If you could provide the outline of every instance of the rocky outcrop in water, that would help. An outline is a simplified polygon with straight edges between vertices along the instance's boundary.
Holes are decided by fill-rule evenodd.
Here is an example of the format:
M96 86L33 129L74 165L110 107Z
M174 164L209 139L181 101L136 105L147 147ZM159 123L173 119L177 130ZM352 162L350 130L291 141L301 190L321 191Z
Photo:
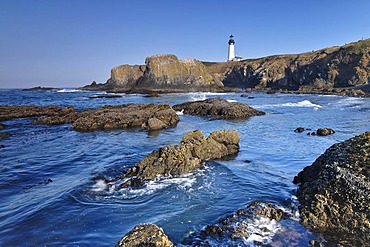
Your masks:
M186 114L200 116L206 116L219 117L227 119L244 119L253 116L258 116L263 115L266 113L254 109L248 105L244 103L234 102L228 102L227 100L219 98L214 98L212 99L208 99L200 101L188 102L182 104L174 105L173 108L177 111L182 111Z
M297 194L300 204L301 202L300 210L301 222L306 226L314 231L317 231L323 234L327 241L352 246L364 246L370 244L370 136L370 132L367 132L332 146L311 165L305 168L294 179L294 183L300 184Z
M244 209L240 209L235 213L228 217L220 219L217 224L209 225L199 233L190 235L187 239L184 240L184 244L195 246L224 246L227 242L229 246L240 246L259 245L263 246L269 243L274 235L276 230L272 229L269 229L267 225L277 225L280 220L289 216L280 208L276 205L271 203L254 202Z
M125 173L124 178L129 178L129 180L122 184L121 187L140 186L146 181L154 180L157 176L180 176L188 173L200 167L203 161L208 160L218 159L238 153L240 137L237 131L229 130L214 131L206 138L200 130L197 130L184 135L181 142L176 146L169 145L154 151L148 155Z
M92 84L81 89L90 90L106 90L110 92L142 93L161 92L178 92L201 91L212 91L219 87L223 87L221 82L216 83L206 69L202 62L192 59L179 60L175 55L167 54L148 56L145 61L145 65L124 65L116 67L111 70L111 78L104 84Z
M317 130L312 132L308 132L307 135L320 136L326 136L334 134L336 132L332 129L328 128L318 128ZM299 133L301 133L305 131L306 130L312 130L308 128L306 128L306 129L302 127L298 127L298 128L294 130L294 132Z
M125 234L123 238L114 246L119 247L137 247L141 246L160 247L175 247L175 245L169 240L167 236L164 232L163 229L153 224L142 224L135 226L132 230Z
M90 131L103 130L124 129L134 127L140 127L147 130L156 130L176 126L179 120L179 118L175 111L168 105L142 104L125 104L127 105L109 106L105 106L80 112L75 112L71 114L67 114L62 116L55 116L43 118L36 121L33 123L40 124L49 124L47 125L57 124L72 123L72 128L78 131Z
M58 116L65 115L67 114L76 112L75 108L70 106L68 107L62 108L55 106L44 107L36 106L0 106L0 121L10 120L16 118L36 117L43 116Z

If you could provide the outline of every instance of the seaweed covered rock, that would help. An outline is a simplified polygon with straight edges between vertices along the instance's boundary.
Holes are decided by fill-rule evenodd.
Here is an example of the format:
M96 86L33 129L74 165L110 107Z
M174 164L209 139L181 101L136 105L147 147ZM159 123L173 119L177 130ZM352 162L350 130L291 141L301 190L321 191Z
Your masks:
M119 247L135 247L140 246L161 247L174 247L175 245L169 240L167 236L164 232L163 229L153 224L141 224L136 226L130 231L124 235L120 241L114 246Z
M88 110L80 113L77 119L73 123L72 127L76 130L81 131L107 130L118 129L122 129L132 127L142 127L143 129L154 130L175 126L179 120L179 118L175 111L168 105L142 104L126 104L128 105L112 106L105 106L100 108Z
M219 98L211 98L213 99L208 99L200 101L187 102L180 104L174 105L173 108L177 111L183 111L185 114L201 116L206 116L219 117L227 119L244 119L253 116L257 116L264 115L265 113L257 110L244 103L234 102L228 102L227 100Z
M301 221L304 225L313 230L322 233L327 241L346 245L361 246L367 245L370 241L370 161L369 157L370 153L370 131L332 146L328 149L310 166L304 168L294 179L294 183L300 184L297 194L300 204L301 202L300 211Z
M77 112L75 108L70 106L68 107L63 108L55 106L44 107L36 106L0 106L0 121L10 120L16 118L36 117L45 116L59 116L68 114L73 112Z
M170 145L166 146L154 151L146 156L144 159L128 170L124 177L129 178L121 187L138 186L142 185L145 181L154 180L158 175L163 176L179 176L190 172L200 167L203 160L219 159L229 155L236 154L239 150L239 145L240 137L237 131L231 130L214 131L207 139L201 131L197 130L184 135L180 144L174 146Z

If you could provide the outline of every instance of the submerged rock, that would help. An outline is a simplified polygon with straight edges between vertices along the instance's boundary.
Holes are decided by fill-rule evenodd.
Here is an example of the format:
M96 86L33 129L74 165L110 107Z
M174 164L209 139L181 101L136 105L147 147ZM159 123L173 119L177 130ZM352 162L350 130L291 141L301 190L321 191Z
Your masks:
M370 243L370 161L369 157L370 153L370 132L367 132L332 146L311 165L303 169L294 179L294 183L300 184L297 194L299 200L301 204L300 209L301 222L307 227L324 235L327 241L347 245L360 246L364 246Z
M2 133L1 131L0 135L0 139L4 139L9 137L12 135L8 133Z
M131 178L123 184L122 187L135 186L141 186L145 181L154 180L158 175L163 176L179 176L190 172L200 167L204 160L219 159L232 154L236 154L239 150L239 145L240 137L237 131L231 130L213 131L207 139L200 130L197 130L184 135L180 144L174 146L170 145L166 146L154 151L148 155L142 160L134 166L128 170L124 177Z
M258 116L263 115L266 113L254 109L248 105L244 103L234 102L228 102L227 100L219 98L211 98L213 99L208 99L200 101L188 102L181 104L174 105L173 109L177 111L182 111L186 114L201 116L205 116L220 117L227 119L244 119L253 116Z
M136 226L130 231L124 235L120 241L114 246L119 247L136 247L140 246L161 247L174 247L175 245L169 240L167 236L164 232L163 229L153 224L141 224Z
M2 123L0 123L0 130L7 128L7 125L6 125Z

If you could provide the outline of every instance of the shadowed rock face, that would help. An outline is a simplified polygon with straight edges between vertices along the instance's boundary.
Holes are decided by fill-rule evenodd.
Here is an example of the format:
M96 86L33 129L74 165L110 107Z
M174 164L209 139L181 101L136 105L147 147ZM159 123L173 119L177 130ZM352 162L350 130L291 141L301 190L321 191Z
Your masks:
M239 150L239 145L240 137L237 131L229 130L213 131L207 139L201 131L197 130L184 135L180 144L173 146L166 146L154 151L147 156L133 167L128 170L124 177L131 178L122 185L122 187L137 186L141 186L145 181L154 180L158 175L163 176L179 176L190 172L200 167L204 160L219 159L232 154L236 154Z
M125 234L123 238L114 246L119 247L136 247L140 246L161 247L173 247L175 246L168 238L164 232L163 229L153 224L142 224L135 226L132 230Z
M335 243L348 244L355 246L364 246L370 243L370 161L369 157L370 153L370 132L366 132L358 136L332 146L311 165L305 168L294 179L294 183L300 184L297 194L299 200L301 204L300 208L301 222L306 226L315 231L322 233L327 240Z
M201 116L206 116L219 117L227 119L244 119L253 116L258 116L263 115L266 113L254 109L248 105L243 103L235 102L228 102L227 100L219 98L212 99L208 99L201 101L187 102L182 104L174 105L173 108L177 111L182 111L186 114Z

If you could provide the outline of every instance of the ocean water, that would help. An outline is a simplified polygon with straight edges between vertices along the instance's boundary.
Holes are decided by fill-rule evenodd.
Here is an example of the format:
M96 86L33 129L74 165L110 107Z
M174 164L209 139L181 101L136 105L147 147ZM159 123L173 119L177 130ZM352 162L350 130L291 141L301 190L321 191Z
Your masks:
M262 240L261 234L253 234L243 242L234 245L255 245L255 239L266 244L278 246L278 241L288 243L293 240L301 246L307 245L309 240L321 238L316 234L310 232L300 225L296 210L297 203L294 196L297 188L292 182L295 175L311 163L331 145L370 130L370 99L332 96L249 93L253 98L240 97L239 93L214 94L210 93L165 94L158 98L146 98L141 95L128 95L122 94L122 98L98 99L88 99L92 95L99 95L103 92L87 92L70 89L56 91L30 92L14 89L2 89L0 93L0 105L73 106L80 110L108 105L135 103L174 104L220 96L230 101L244 102L259 110L265 111L267 115L233 121L191 116L180 113L180 121L176 127L155 132L149 132L138 129L78 133L68 124L57 126L32 125L33 118L16 119L3 122L9 127L1 132L12 133L11 137L0 141L6 147L0 148L0 246L53 246L57 245L80 246L113 246L122 236L136 225L142 223L154 223L160 226L174 243L181 246L191 233L195 233L255 201L276 203L292 214L291 219L277 222L260 219L251 223L251 228L263 225L272 231ZM165 145L179 143L183 134L200 128L206 136L215 130L236 129L241 135L239 155L231 159L206 162L202 168L182 177L170 178L160 178L139 188L118 189L104 181L115 177L139 161L153 150ZM316 129L322 127L333 128L337 133L327 137L311 136L293 131L298 127ZM233 245L225 240L214 244L220 246Z

